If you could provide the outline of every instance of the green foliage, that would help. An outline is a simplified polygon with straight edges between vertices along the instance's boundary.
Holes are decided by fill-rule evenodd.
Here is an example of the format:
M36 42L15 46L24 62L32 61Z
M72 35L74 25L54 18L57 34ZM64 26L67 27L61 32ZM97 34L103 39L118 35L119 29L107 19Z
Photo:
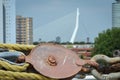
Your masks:
M72 45L68 44L70 45L65 46L70 49L73 48L73 45Z
M68 41L67 42L63 42L60 44L68 45L72 44L72 43Z
M74 42L74 44L87 44L83 41L81 42Z
M34 45L38 45L40 43L38 42L33 42Z
M100 32L97 38L95 38L95 43L93 53L93 55L100 54L104 54L108 56L112 56L112 52L117 49L120 49L120 27L114 27L111 29L107 29L107 30L102 32L101 34Z

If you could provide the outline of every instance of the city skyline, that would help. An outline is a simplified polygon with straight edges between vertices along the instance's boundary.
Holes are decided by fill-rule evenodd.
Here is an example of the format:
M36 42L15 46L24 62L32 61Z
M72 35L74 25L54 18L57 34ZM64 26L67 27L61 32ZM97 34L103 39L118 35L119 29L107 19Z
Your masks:
M90 0L92 1L84 0L70 0L72 1L64 0L28 0L30 1L24 0L16 0L16 9L17 15L20 15L33 17L33 22L34 30L38 28L41 29L41 27L54 21L72 12L76 11L77 8L81 9L80 10L80 20L81 18L80 29L81 27L82 32L79 31L77 36L76 41L86 41L86 38L89 37L90 39L90 41L94 41L94 39L98 34L98 33L102 32L102 31L112 27L112 3L116 1L114 0L106 0L102 1L98 0ZM35 36L37 34L34 34L34 41L38 41ZM53 29L50 27L46 28L49 29ZM68 34L67 31L63 34ZM85 29L82 30L82 28L83 28Z

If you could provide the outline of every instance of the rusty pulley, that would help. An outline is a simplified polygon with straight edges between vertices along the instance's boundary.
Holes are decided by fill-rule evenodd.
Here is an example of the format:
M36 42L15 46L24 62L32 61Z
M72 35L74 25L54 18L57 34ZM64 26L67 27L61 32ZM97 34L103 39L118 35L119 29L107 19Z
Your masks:
M76 53L59 45L53 44L41 44L39 45L33 49L29 55L27 56L26 57L26 62L31 63L36 70L43 75L44 75L51 78L61 79L70 77L76 74L81 70L82 66L80 66L76 65L76 61L78 61L78 59L80 63L80 59L79 58L76 54ZM82 60L81 63L82 65Z

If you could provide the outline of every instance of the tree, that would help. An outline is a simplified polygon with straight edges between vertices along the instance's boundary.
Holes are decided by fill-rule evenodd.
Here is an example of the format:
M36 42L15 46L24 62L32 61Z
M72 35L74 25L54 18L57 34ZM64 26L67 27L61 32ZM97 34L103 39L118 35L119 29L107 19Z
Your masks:
M56 38L56 43L60 43L61 42L61 38L62 37L58 36Z
M74 42L74 44L87 44L83 41L79 42Z
M40 43L38 42L33 42L34 45L38 45Z
M119 49L120 49L120 27L114 27L110 29L106 29L108 30L101 32L103 33L99 33L98 37L95 38L95 42L93 51L93 55L100 54L104 54L108 56L112 56L113 51Z

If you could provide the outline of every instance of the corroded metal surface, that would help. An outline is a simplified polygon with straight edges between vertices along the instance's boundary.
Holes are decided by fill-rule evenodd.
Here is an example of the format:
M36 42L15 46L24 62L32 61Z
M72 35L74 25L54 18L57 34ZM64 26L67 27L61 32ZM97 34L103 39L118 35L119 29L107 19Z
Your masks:
M111 64L114 63L120 62L120 57L115 57L111 58L105 55L95 55L95 56L91 58L91 60L96 61L102 60L106 61L106 62Z
M117 57L111 58L104 55L97 55L93 57L92 56L91 60L100 61L98 60L103 60L110 64L118 63L116 65L112 65L110 68L112 70L112 69L116 69L115 71L115 72L112 73L110 70L110 73L105 75L103 74L100 73L102 72L99 72L95 69L94 68L91 72L94 77L98 80L120 80L120 74L119 70L120 64L119 65L120 61L120 57ZM119 68L117 69L115 68ZM109 69L109 68L108 68L108 69Z
M93 69L91 72L94 77L98 80L120 80L120 72L113 73L105 74L107 75L99 73L96 69Z
M76 74L81 70L82 66L80 66L76 65L76 61L80 60L78 56L77 56L75 52L74 52L59 45L53 44L41 44L34 48L28 56L26 56L26 62L27 62L31 63L36 70L40 73L48 77L53 78L59 79L66 78L70 77Z
M113 53L113 57L120 57L120 50L114 50Z

